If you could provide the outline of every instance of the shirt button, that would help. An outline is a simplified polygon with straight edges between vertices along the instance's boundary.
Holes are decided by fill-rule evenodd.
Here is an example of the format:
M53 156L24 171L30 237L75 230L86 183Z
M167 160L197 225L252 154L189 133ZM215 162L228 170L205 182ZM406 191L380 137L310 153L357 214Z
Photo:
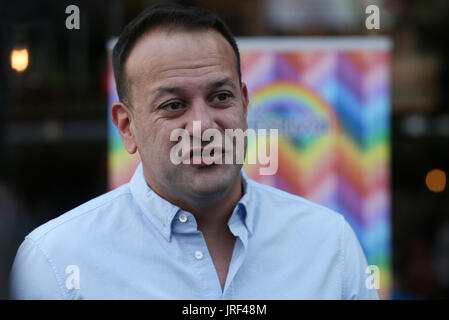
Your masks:
M204 254L200 251L195 251L195 258L198 260L202 259L203 255Z
M181 223L185 223L187 220L187 216L184 214L180 214L179 219L179 220Z
M168 228L164 228L163 231L165 235L169 235L169 229Z

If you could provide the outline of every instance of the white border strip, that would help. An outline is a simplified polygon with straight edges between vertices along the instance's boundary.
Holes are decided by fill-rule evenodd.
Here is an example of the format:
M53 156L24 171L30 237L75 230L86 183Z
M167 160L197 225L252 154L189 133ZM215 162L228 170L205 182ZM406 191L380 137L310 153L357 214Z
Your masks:
M393 45L392 41L389 37L383 36L337 36L335 37L237 37L236 40L240 50L253 50L270 51L274 50L291 51L295 51L299 50L304 51L325 50L336 51L367 50L390 51Z
M343 51L348 50L373 50L388 51L392 49L393 43L391 39L385 36L337 36L335 37L237 37L236 40L240 50L264 50L269 51L273 50L292 51L323 50ZM114 37L109 40L106 45L107 49L111 51L119 37Z

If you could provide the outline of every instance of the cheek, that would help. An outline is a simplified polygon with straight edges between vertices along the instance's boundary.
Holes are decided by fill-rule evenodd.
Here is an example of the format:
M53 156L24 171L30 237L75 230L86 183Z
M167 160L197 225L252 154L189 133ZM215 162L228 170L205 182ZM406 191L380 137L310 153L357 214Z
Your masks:
M223 121L225 125L226 126L224 127L237 129L238 128L245 129L247 128L247 124L246 119L244 112L240 109L235 108L237 109L232 110L232 112L225 113L223 116Z
M166 125L156 125L152 127L145 130L144 135L142 142L144 150L145 150L146 156L150 157L157 162L166 162L170 155L170 148L177 143L170 140L171 129Z
M135 127L135 132L137 145L140 153L145 153L148 157L148 152L158 145L157 138L158 140L157 132L154 128L149 121L145 121L137 120ZM141 116L140 119L144 119Z

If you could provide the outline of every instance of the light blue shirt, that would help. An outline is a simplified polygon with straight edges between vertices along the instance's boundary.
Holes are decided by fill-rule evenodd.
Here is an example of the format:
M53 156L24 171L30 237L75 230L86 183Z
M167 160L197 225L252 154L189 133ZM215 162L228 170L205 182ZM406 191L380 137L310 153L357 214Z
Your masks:
M194 216L158 196L146 183L140 164L131 181L72 210L42 225L29 234L19 248L11 273L11 296L15 299L378 299L377 290L367 288L366 260L355 234L342 215L304 199L249 179L242 169L244 194L236 206L228 223L231 232L237 237L224 288L222 289L204 238L197 226Z

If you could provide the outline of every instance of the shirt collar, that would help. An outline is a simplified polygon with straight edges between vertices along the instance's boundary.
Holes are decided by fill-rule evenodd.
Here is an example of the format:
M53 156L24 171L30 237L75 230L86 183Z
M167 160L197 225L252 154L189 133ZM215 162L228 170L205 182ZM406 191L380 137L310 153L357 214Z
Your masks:
M160 196L150 188L145 179L143 172L142 163L139 163L130 182L130 186L131 192L144 214L154 225L161 233L166 240L170 241L173 228L173 220L178 213L182 211L179 207L166 200ZM243 195L239 201L230 219L229 223L242 222L251 235L253 232L253 225L254 221L253 206L251 204L251 195L252 191L251 182L242 168L241 173L243 184Z

